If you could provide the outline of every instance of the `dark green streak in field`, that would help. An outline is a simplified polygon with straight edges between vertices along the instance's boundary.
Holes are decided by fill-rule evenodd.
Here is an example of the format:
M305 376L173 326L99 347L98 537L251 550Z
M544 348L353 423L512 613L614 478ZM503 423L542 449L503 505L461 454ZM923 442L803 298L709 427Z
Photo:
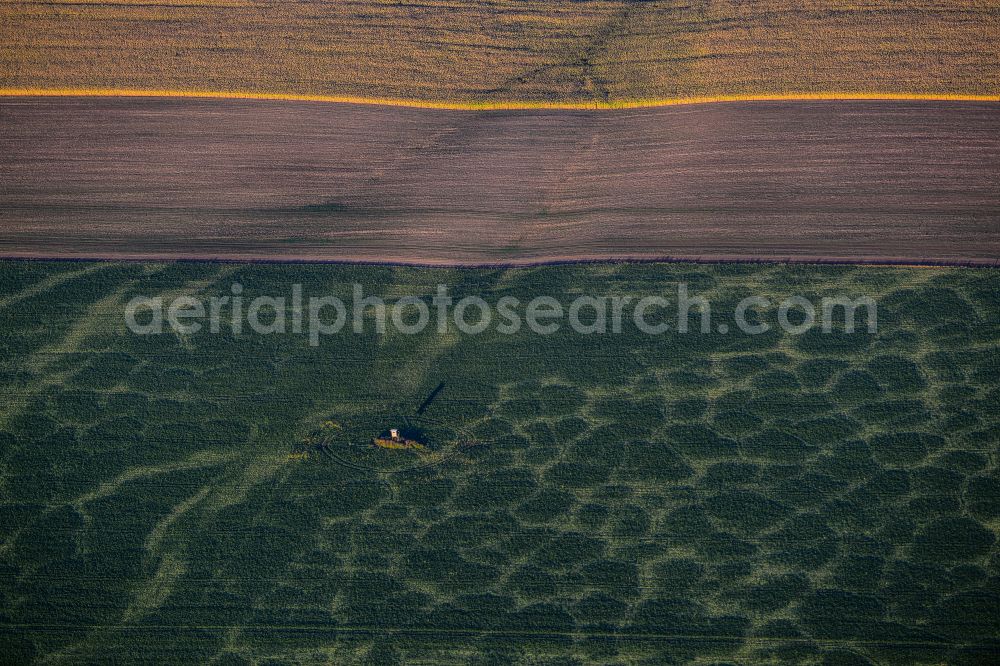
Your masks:
M997 470L1000 429L1000 275L996 271L787 266L601 265L470 271L377 267L5 262L0 274L0 655L18 662L33 656L73 662L251 660L298 662L538 662L561 659L607 663L708 661L814 663L984 663L1000 650L1000 481ZM226 294L239 281L246 297L289 294L294 282L308 294L350 296L350 283L363 283L366 294L432 296L441 282L457 297L616 295L674 294L677 281L712 300L718 323L745 295L872 295L879 303L879 334L727 335L558 335L335 335L313 349L304 336L208 335L138 337L124 330L121 305L134 295ZM428 457L368 448L366 438L411 416L442 381L445 387L415 423L433 437L461 436L478 446L444 446ZM327 419L342 423L344 435L324 435ZM325 450L303 441L316 436L329 442Z

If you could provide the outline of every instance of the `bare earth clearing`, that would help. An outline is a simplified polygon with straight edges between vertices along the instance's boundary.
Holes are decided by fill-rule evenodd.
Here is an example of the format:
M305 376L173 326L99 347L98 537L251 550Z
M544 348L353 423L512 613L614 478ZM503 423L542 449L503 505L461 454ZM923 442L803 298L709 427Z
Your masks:
M513 264L586 259L771 259L994 264L1000 254L1000 104L955 102L746 102L601 112L531 111L465 112L355 105L204 99L0 98L0 254L15 257L188 258L379 261L437 264Z

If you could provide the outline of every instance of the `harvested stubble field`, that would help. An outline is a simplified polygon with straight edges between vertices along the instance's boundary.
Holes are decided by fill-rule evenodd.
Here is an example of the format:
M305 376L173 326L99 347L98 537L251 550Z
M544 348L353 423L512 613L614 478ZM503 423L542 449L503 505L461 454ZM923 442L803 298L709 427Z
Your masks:
M1000 251L1000 104L963 102L749 102L612 111L456 111L336 104L235 100L112 98L0 98L0 255L33 257L303 259L464 264L522 263L574 259L675 257L920 262L995 263Z
M996 94L1000 87L1000 9L995 2L975 0L882 0L870 3L823 1L704 2L607 0L458 0L415 2L388 0L304 1L260 0L74 1L4 0L0 5L0 88L129 88L349 95L472 102L517 100L610 102L643 99L795 92L868 92Z
M997 448L1000 429L1000 279L996 270L781 266L599 265L497 270L454 270L378 267L0 262L0 574L0 654L8 661L246 663L590 663L985 664L1000 651L1000 482ZM878 300L878 333L733 334L641 334L629 327L614 336L516 333L386 335L342 333L312 348L304 336L219 333L132 335L122 325L123 304L134 295L222 295L239 282L245 297L287 295L297 282L306 294L351 298L353 282L387 299L433 296L439 283L451 284L454 297L552 296L564 303L578 295L671 294L680 281L710 300L722 319L743 296L866 294ZM437 390L422 419L477 442L422 465L421 453L356 446L415 409ZM323 440L331 422L345 424L347 436Z

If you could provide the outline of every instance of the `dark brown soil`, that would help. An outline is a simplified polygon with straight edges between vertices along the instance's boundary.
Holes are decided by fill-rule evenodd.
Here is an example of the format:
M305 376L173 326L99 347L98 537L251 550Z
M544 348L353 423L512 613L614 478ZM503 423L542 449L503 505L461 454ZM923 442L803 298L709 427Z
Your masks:
M955 102L745 102L600 112L535 111L475 112L311 103L228 100L105 98L0 98L0 255L16 257L185 258L376 261L440 264L515 264L587 259L820 260L863 262L994 264L1000 257L1000 104Z

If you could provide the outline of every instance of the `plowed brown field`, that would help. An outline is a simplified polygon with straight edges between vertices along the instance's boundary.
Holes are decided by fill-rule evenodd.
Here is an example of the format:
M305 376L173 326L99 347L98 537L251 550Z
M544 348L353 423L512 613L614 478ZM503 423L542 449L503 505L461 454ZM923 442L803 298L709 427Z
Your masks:
M744 102L614 111L450 111L357 105L238 100L113 98L0 98L0 255L23 257L198 258L377 261L441 264L527 263L560 260L635 258L841 260L863 262L995 263L1000 254L1000 104L967 102Z

